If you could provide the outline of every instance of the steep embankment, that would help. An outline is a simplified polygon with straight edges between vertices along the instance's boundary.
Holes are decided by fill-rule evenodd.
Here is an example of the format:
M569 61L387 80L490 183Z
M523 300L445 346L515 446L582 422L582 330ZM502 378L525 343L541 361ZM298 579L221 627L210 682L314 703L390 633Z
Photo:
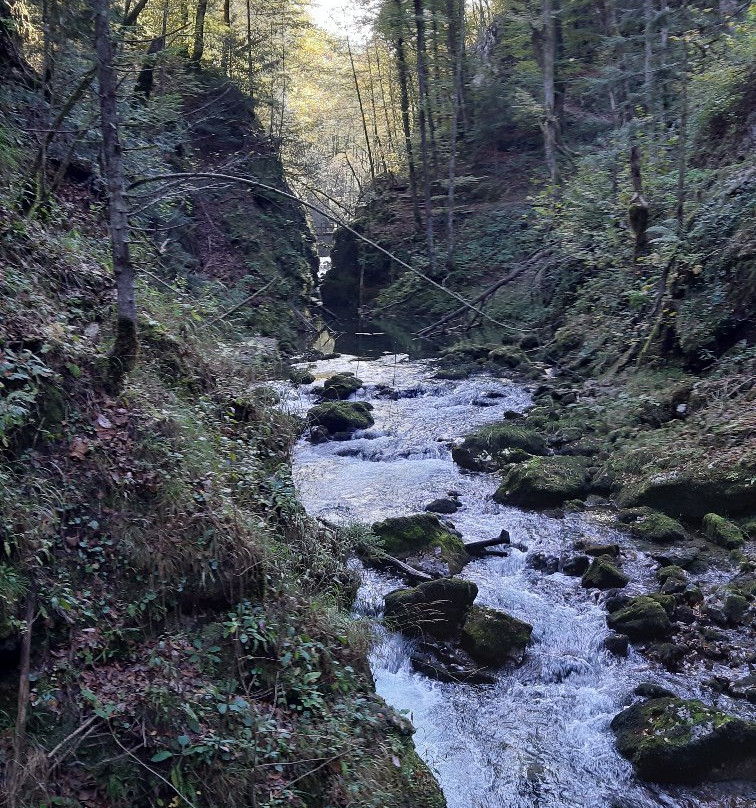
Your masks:
M253 327L294 340L297 329L287 307L304 301L312 254L302 212L293 206L228 188L165 199L135 220L153 236L167 227L172 237L154 242L136 227L131 244L140 273L138 292L141 351L137 367L118 394L105 390L103 370L112 335L113 285L94 154L83 147L69 162L65 180L38 217L23 216L17 202L35 149L21 127L35 99L16 86L1 106L0 139L6 148L0 195L0 537L4 551L0 571L0 751L5 765L3 786L17 805L65 804L108 807L163 804L205 806L290 805L443 806L438 787L412 750L410 727L375 696L366 661L367 638L346 613L356 582L346 566L352 535L323 528L301 510L290 479L289 451L300 424L278 413L262 383L277 368ZM166 146L131 174L215 166L233 154L280 180L280 167L271 155L250 149L252 119L232 88L201 76L197 90L153 137ZM279 281L254 308L219 318L272 277ZM190 135L174 139L185 107ZM206 103L216 107L211 121L196 117Z

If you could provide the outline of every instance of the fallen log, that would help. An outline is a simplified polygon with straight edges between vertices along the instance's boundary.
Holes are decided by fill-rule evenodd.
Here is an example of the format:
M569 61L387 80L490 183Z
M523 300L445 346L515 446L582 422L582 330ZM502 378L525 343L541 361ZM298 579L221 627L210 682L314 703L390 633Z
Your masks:
M394 567L409 577L423 581L427 581L434 580L433 576L412 567L399 559L387 554L382 553L378 558L379 563L384 563Z
M477 554L481 553L490 547L494 547L502 545L509 545L511 541L508 531L503 530L498 538L475 541L465 544L465 551L470 554Z

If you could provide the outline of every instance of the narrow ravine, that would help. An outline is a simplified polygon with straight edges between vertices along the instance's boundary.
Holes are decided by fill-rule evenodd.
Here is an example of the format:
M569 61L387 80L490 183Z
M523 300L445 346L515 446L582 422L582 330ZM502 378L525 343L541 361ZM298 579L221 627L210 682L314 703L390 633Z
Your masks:
M702 692L701 683L717 669L671 674L631 650L629 658L618 660L603 650L607 615L591 591L580 587L580 580L557 573L548 575L529 566L528 559L535 551L556 557L582 537L621 544L633 594L647 590L653 581L653 561L635 549L626 535L611 528L606 511L599 507L557 518L498 505L489 498L498 484L494 475L462 472L451 460L451 442L478 426L501 420L507 410L523 411L531 401L528 390L516 383L480 375L460 382L434 379L433 362L390 355L368 361L345 356L308 365L319 381L341 371L352 371L366 382L356 397L374 404L375 427L346 440L313 445L301 440L294 453L294 479L308 513L328 520L367 522L422 511L429 501L456 490L464 506L451 519L466 541L494 538L506 527L514 542L509 556L480 559L467 566L462 575L479 585L478 603L501 609L534 625L533 641L523 666L502 670L494 686L442 684L411 671L408 640L384 632L371 659L377 690L394 708L407 712L417 729L415 740L419 753L433 769L447 797L449 808L521 808L577 806L596 808L726 806L746 808L756 795L751 785L718 784L691 789L648 786L634 778L631 766L617 753L608 723L631 699L634 688L641 682L657 682L681 696L711 699L711 691ZM387 575L365 570L355 609L361 615L379 616L384 593L403 584ZM286 407L303 414L315 402L307 387L287 390ZM756 713L754 707L721 697L719 705L742 714Z

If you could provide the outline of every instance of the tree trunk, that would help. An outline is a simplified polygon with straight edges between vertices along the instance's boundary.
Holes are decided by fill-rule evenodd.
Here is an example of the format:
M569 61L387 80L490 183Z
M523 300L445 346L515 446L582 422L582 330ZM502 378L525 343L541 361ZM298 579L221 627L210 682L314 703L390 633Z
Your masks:
M195 25L193 49L190 59L199 68L204 51L204 32L206 12L207 12L208 0L198 0L198 2L195 19Z
M640 155L638 145L632 145L630 152L630 166L632 183L634 192L631 199L628 213L631 227L635 236L634 261L644 252L648 244L647 232L649 213L649 206L643 194Z
M223 42L223 49L221 65L221 72L225 75L229 75L231 67L232 36L231 21L231 9L230 0L224 0L223 9L223 23L226 29Z
M552 0L542 0L543 29L542 42L542 65L544 100L544 110L542 126L544 137L544 150L545 160L551 183L555 193L560 183L560 178L556 155L558 138L558 121L556 116L555 95L555 75L556 33L554 21L554 13Z
M417 38L418 98L419 121L421 144L421 152L423 177L426 234L430 272L433 272L435 262L434 253L434 232L433 227L428 138L427 125L427 110L428 98L424 16L423 7L423 0L414 0L415 17Z
M11 12L11 7L8 0L0 0L0 77L12 76L16 80L20 80L29 87L34 83L34 72L22 54L20 38L17 33L15 21Z
M455 236L454 220L457 144L460 116L462 77L462 58L461 51L464 38L464 15L460 16L458 26L457 21L457 10L455 0L447 0L446 11L448 19L447 38L447 44L453 71L453 105L450 123L450 152L448 170L447 216L447 268L451 270L454 264Z
M122 150L120 135L117 95L118 79L114 63L114 49L110 31L109 10L109 0L92 0L92 6L95 17L95 47L97 58L104 174L108 190L109 211L113 269L115 274L117 294L116 298L117 318L116 339L109 357L110 365L110 381L115 390L119 387L125 374L131 371L135 365L138 351L137 318L135 295L135 272L130 260L128 214L128 206L126 200Z
M679 239L683 238L685 221L687 149L688 99L688 55L687 44L683 38L681 45L682 49L681 70L681 81L679 131L677 150L678 154L678 171L676 193L676 219Z

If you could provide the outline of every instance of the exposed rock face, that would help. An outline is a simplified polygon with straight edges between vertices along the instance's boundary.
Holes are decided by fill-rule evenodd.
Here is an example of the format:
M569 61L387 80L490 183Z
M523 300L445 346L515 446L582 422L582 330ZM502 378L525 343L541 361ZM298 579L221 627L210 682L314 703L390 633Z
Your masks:
M709 779L747 779L756 777L756 722L748 722L711 708L698 701L668 697L658 698L632 706L616 716L611 723L620 753L632 762L641 778L662 783L694 783Z
M385 552L431 574L457 574L470 560L461 538L449 529L431 512L403 517L391 518L372 526L373 532L381 539Z
M461 644L474 660L485 665L500 666L512 661L521 660L534 628L529 624L500 611L485 607L473 606L462 629Z
M363 386L363 381L351 373L345 372L334 375L324 383L323 389L318 391L322 399L330 400L346 400L353 394Z
M372 405L362 402L325 402L312 408L308 414L308 420L311 426L324 427L330 435L341 433L349 433L372 426L375 422L370 413Z
M662 638L668 635L671 631L672 627L668 614L658 600L648 596L639 596L629 600L627 604L607 616L607 625L614 631L628 635L632 641L641 641Z
M542 456L548 452L545 440L537 433L519 426L505 424L485 427L467 436L459 447L455 447L452 452L453 459L462 468L475 471L493 471L510 462L520 462L534 455Z
M456 636L463 626L477 594L477 587L474 583L453 578L424 582L413 588L395 590L385 595L385 620L391 627L411 636L419 636L428 635L443 640Z
M511 469L493 498L497 502L531 508L546 508L560 505L567 500L585 497L589 492L587 465L585 458L561 456L534 458Z
M703 523L704 534L712 541L720 546L730 550L739 548L744 544L745 538L740 528L732 522L714 513L709 513L704 516Z
M588 588L607 589L622 588L629 583L629 578L614 564L609 556L601 556L593 560L591 565L582 577L581 583L583 587Z

